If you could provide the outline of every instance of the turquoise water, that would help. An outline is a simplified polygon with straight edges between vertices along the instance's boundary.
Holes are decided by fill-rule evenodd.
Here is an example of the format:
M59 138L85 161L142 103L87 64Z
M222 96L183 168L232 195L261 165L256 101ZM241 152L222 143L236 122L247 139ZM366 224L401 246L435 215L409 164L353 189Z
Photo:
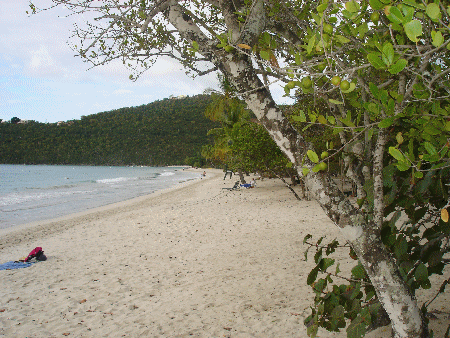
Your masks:
M183 171L183 168L163 167L117 167L95 166L19 165L0 165L0 228L5 228L36 221L50 219L93 208L122 201L149 194L155 191L168 188L181 182L198 178L198 173Z

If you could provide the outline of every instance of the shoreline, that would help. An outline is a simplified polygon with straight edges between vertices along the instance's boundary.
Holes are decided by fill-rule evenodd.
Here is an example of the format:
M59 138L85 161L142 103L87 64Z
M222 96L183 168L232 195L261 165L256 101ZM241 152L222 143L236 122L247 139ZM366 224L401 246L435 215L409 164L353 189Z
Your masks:
M193 170L185 170L187 166L181 167L149 167L149 171L142 171L142 167L136 168L121 166L119 171L111 170L111 166L79 166L85 168L74 172L76 165L25 165L23 170L19 165L2 165L4 167L11 166L13 169L4 169L0 185L5 184L5 188L0 197L0 232L5 229L28 226L29 224L46 222L52 219L61 219L70 215L140 197L144 197L153 193L176 186L186 181L195 180L200 177L200 172ZM41 174L47 177L55 177L54 181L43 179L41 184L35 177L40 177ZM45 167L53 167L53 169L35 169L40 166ZM19 181L18 185L9 183ZM121 189L118 194L114 189ZM141 179L147 180L140 184Z
M235 180L223 178L222 170L207 170L206 179L183 182L181 187L173 187L145 196L88 211L84 214L33 226L5 235L0 231L0 243L11 240L6 246L0 246L0 263L26 256L34 247L41 246L49 259L24 269L0 271L0 278L3 288L0 294L0 337L210 337L287 337L307 337L303 321L310 313L309 307L314 297L305 279L314 265L312 257L305 263L303 239L308 232L317 240L320 234L343 241L340 233L314 201L297 201L290 191L278 180L257 181L257 188L229 191ZM444 331L436 332L435 337L443 336L449 319L441 315L430 323ZM354 264L345 251L336 255L343 272ZM389 338L389 328L382 328L365 336L371 338ZM346 332L335 333L319 330L319 337L346 337ZM446 296L432 305L439 311L447 311Z
M66 230L71 226L58 226L58 224L68 222L75 223L78 221L89 221L96 217L101 217L109 212L109 211L118 212L127 207L132 208L136 205L143 203L162 194L171 193L177 190L182 189L192 184L200 183L202 181L194 178L176 184L168 188L157 190L149 194L97 207L92 208L82 211L76 212L66 215L53 218L26 223L4 228L0 228L0 237L2 240L0 243L0 252L8 247L18 244L16 240L10 238L20 236L26 232L35 231L39 227L44 228L46 235ZM205 170L187 169L188 170L200 173ZM208 171L215 175L220 175L213 172L217 169L209 169ZM207 177L204 179L211 179L215 177ZM41 231L44 229L41 229L36 231Z

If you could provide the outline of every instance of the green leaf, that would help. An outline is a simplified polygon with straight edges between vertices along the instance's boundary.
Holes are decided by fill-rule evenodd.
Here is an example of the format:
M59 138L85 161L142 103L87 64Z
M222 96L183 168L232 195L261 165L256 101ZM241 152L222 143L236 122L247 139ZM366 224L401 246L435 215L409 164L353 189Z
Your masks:
M322 13L320 16L316 14L313 12L311 12L311 15L317 25L320 25L321 23L321 19Z
M344 307L341 305L335 306L331 313L331 317L335 320L342 319L344 319L344 315L345 311Z
M298 53L296 53L295 56L295 62L297 66L300 66L302 63L302 59L300 54Z
M420 21L418 20L412 20L404 25L405 32L410 40L416 43L416 42L420 41L418 37L422 35L422 25Z
M326 286L326 280L324 279L319 279L314 285L314 290L318 292L322 292Z
M398 170L403 171L409 170L408 169L412 166L407 162L400 162L396 164L396 165L398 169Z
M373 291L371 291L367 293L365 299L366 303L368 301L375 296L375 292Z
M360 338L365 336L366 332L366 326L365 322L362 318L360 314L359 316L354 319L346 329L347 333L347 338Z
M337 100L331 99L329 99L329 102L334 104L341 105L345 103L342 102Z
M310 169L306 167L304 167L303 166L302 171L303 176L305 176L309 173Z
M439 19L441 14L440 11L439 5L435 3L429 3L426 8L426 14L433 20L437 20Z
M323 258L320 265L320 270L324 272L331 266L335 263L335 259L327 258Z
M310 54L315 46L316 36L313 34L309 40L308 42L307 49L307 54Z
M390 66L393 62L394 58L394 49L391 43L388 42L383 45L382 55L382 59L386 66Z
M419 178L423 178L423 173L421 172L415 172L414 175L415 177L421 179Z
M433 30L431 33L432 41L433 46L438 47L440 47L444 42L444 38L441 32L439 31L437 32Z
M376 53L374 52L367 55L368 60L371 64L373 66L377 69L383 69L386 67L384 62L379 58L380 53Z
M447 121L444 126L444 129L449 132L450 132L450 121Z
M305 244L310 238L314 237L310 234L308 234L304 237L303 244Z
M427 88L421 83L415 83L417 84L413 85L413 93L416 98L421 99L427 99L430 95L430 94Z
M428 279L428 270L424 263L420 263L417 267L414 275L416 280L420 282L424 281Z
M312 172L316 173L322 170L322 167L320 163L318 164L317 164L313 167Z
M192 46L195 51L198 51L199 50L199 46L197 42L196 41L192 41Z
M415 11L414 7L406 5L403 5L401 9L405 17L404 22L405 23L410 21L413 19Z
M300 115L301 121L299 122L305 122L307 121L306 116L303 110L300 110Z
M389 117L383 120L378 124L379 128L387 128L392 125L394 121L394 117Z
M405 162L405 158L404 156L397 148L393 147L389 147L389 152L394 158L400 162Z
M268 51L262 50L261 49L260 54L261 58L265 60L269 60L270 58L270 53Z
M399 241L396 243L395 248L395 252L397 256L397 258L399 258L407 253L408 247L408 243L405 237L401 237Z
M414 1L416 0L406 0L402 1L407 5L415 8L421 8L419 7L423 5L422 4L418 4Z
M429 279L424 280L421 284L421 287L426 290L431 288L431 283Z
M364 267L363 268L362 264L358 264L358 265L354 267L351 271L352 275L355 279L363 279L366 275L366 273Z
M315 282L316 279L318 274L319 269L317 265L316 267L312 269L308 275L307 280L307 285L310 285Z
M328 3L326 2L318 6L317 7L316 9L318 13L323 13L326 9L328 7Z
M319 162L319 158L317 154L313 151L312 150L308 150L307 153L308 158L314 163L318 163Z
M369 84L369 88L373 96L377 99L379 98L379 90L378 88L374 83L370 82Z
M406 67L408 63L407 60L403 59L399 59L398 61L389 68L389 72L392 74L396 74L400 72Z
M318 331L319 325L316 323L313 324L307 327L307 333L308 337L316 337Z
M355 287L352 291L350 297L351 300L358 299L360 299L362 295L360 293L361 284L360 283L356 283ZM361 304L358 304L358 308L360 305Z
M424 142L424 144L423 144L428 153L433 156L438 154L437 150L435 148L432 144L428 142Z
M369 0L369 3L373 10L379 10L385 7L385 3L384 5L381 1L377 0Z
M393 23L396 24L401 24L405 22L405 19L401 12L398 8L394 6L390 6L388 10L387 18Z
M339 119L342 123L349 127L355 127L355 125L351 119L350 115L349 117L348 115L345 119L343 118Z
M360 6L356 1L352 0L345 3L345 8L351 13L355 13L359 11L360 10Z
M337 42L344 44L348 43L349 41L350 43L350 39L347 38L341 35L335 35L334 38L335 38Z
M322 124L327 124L327 120L326 119L323 115L319 115L318 118L318 122Z

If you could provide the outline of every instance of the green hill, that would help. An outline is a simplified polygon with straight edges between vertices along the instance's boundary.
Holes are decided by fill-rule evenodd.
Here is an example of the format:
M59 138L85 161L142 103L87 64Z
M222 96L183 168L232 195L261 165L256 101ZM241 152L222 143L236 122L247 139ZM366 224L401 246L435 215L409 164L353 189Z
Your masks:
M184 163L187 157L196 157L200 153L201 147L209 142L206 135L208 130L217 127L217 124L207 119L203 113L206 107L211 101L210 97L204 94L180 99L166 99L137 107L124 108L83 117L79 120L69 121L63 124L31 122L21 124L7 123L0 123L0 164L74 164L97 165L147 165L158 166Z

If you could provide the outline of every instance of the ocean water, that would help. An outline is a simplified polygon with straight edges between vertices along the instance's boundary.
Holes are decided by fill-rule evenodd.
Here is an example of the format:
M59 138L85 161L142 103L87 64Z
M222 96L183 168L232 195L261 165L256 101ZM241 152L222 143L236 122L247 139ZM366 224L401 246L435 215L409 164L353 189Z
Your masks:
M119 167L97 166L45 165L0 165L0 228L6 228L31 222L45 220L67 215L153 193L158 190L169 188L179 183L189 180L199 178L199 173L184 171L182 167Z

